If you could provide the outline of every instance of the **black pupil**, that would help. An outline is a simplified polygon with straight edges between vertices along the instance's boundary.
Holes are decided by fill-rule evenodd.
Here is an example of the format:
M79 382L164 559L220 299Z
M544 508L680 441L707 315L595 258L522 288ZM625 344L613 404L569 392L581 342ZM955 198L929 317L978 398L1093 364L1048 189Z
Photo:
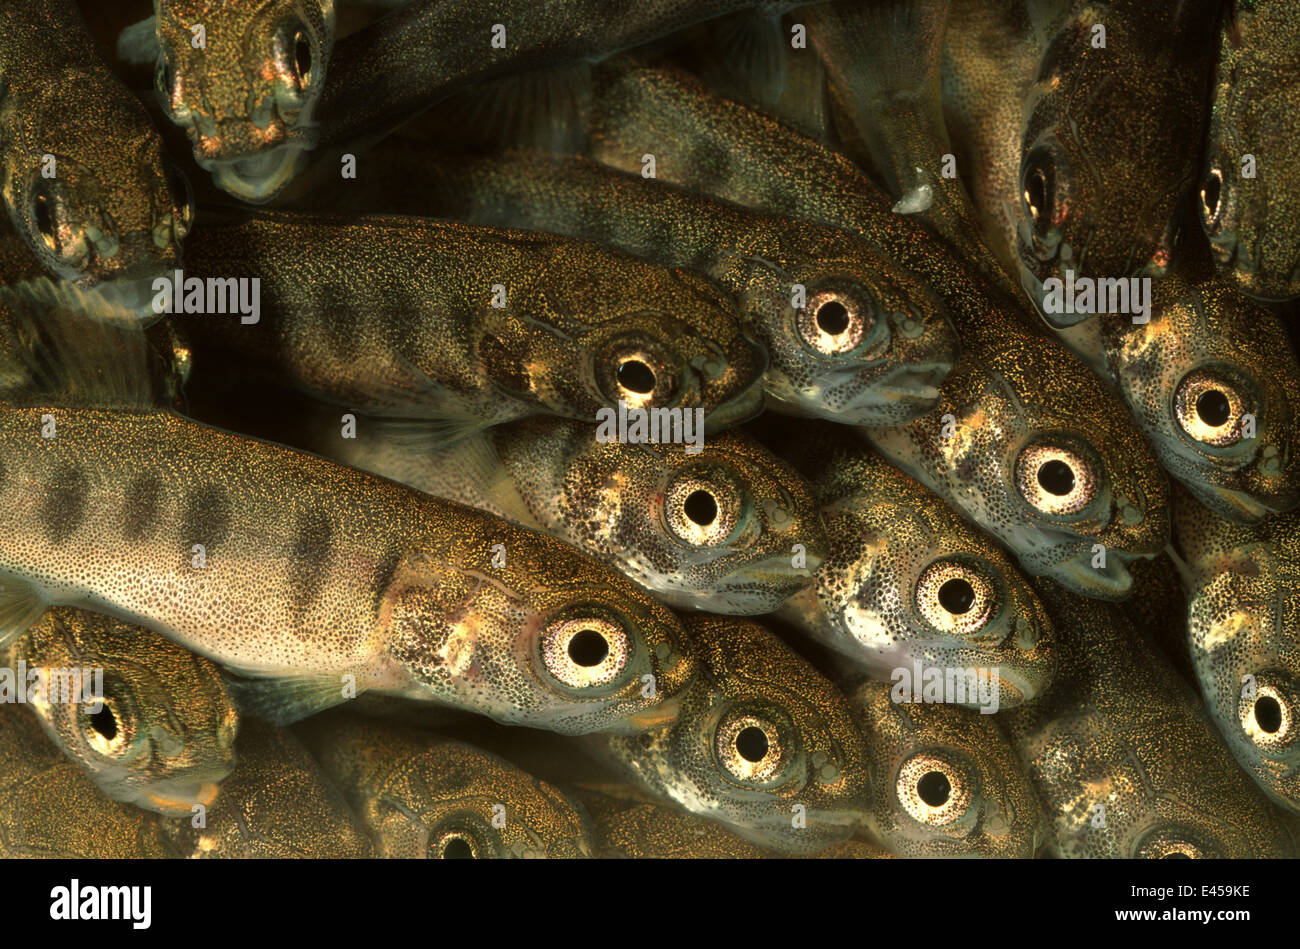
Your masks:
M1280 705L1275 699L1269 696L1257 698L1254 708L1255 719L1260 728L1271 734L1275 733L1280 729L1282 722L1282 714Z
M569 642L568 649L569 656L577 665L585 667L592 667L600 664L609 652L608 645L604 637L599 632L589 629L585 629L578 632Z
M940 807L948 801L951 791L950 781L941 772L933 771L924 775L917 784L917 793L926 804L932 807Z
M717 515L717 505L713 496L705 490L696 490L687 497L684 503L684 512L689 519L698 525L705 526L712 524Z
M1164 855L1163 859L1191 859L1188 854L1181 851L1174 851Z
M939 589L938 596L941 606L951 614L964 614L970 609L974 602L975 596L974 590L969 582L960 578L954 578L944 583Z
M1046 176L1042 169L1035 168L1030 171L1026 185L1026 194L1029 205L1034 214L1035 226L1040 230L1046 228L1048 221L1046 203L1047 193Z
M53 231L48 198L45 194L39 194L35 196L34 211L35 222L39 231L45 235L49 235Z
M769 743L766 735L762 729L755 726L748 726L740 731L736 738L735 743L738 753L746 760L752 763L757 763L765 758L769 749Z
M849 324L849 315L845 306L837 301L829 301L819 307L816 317L818 327L828 335L837 336L844 332Z
M1223 425L1228 421L1231 413L1230 403L1226 395L1218 390L1208 390L1200 395L1196 403L1196 413L1205 424L1216 427Z
M169 98L173 92L173 79L171 67L169 63L164 63L162 69L161 76L162 92L166 94Z
M655 376L650 367L640 360L627 360L620 365L617 372L618 383L624 388L630 391L643 394L653 391L655 383Z
M1217 211L1221 194L1221 180L1218 172L1212 172L1206 180L1202 194L1203 202L1207 215L1212 218Z
M1075 483L1075 476L1069 465L1059 460L1051 460L1042 465L1039 469L1037 474L1038 482L1043 489L1056 496L1066 496L1073 490Z
M109 708L105 705L101 709L90 716L91 725L105 740L112 741L117 735L118 730L116 720Z
M298 76L303 79L309 74L311 67L311 54L310 45L302 33L297 33L295 37L295 63Z
M443 854L443 859L474 859L473 849L465 839L460 837L455 837L448 841L444 847Z

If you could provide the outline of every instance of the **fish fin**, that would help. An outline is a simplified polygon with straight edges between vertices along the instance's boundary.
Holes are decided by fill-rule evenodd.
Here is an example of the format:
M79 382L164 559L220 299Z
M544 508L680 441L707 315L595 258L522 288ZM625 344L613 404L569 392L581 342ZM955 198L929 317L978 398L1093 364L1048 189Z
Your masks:
M336 675L302 675L283 678L252 678L228 672L222 675L239 711L279 726L286 726L349 700L343 693L341 678Z
M123 29L118 38L116 46L118 59L134 65L144 65L156 62L161 52L156 30L156 17L150 16Z
M787 74L783 94L773 110L777 118L811 138L823 142L830 142L831 136L826 67L814 49L803 49L787 53Z
M0 648L6 647L17 637L28 630L44 613L48 605L40 595L37 588L20 580L0 578Z
M717 23L716 42L719 54L708 68L719 71L718 82L724 87L740 87L745 97L764 109L771 109L782 98L787 82L787 47L783 33L779 10L759 8L727 17Z
M154 378L151 352L136 311L108 300L100 293L43 277L0 289L0 327L11 341L0 359L0 399L11 401L36 399L41 404L86 405L109 408L153 408L161 405Z
M590 63L581 61L564 67L534 71L506 77L465 90L438 106L440 119L455 132L461 144L471 148L521 147L566 154L575 153L584 142L593 102L592 68Z

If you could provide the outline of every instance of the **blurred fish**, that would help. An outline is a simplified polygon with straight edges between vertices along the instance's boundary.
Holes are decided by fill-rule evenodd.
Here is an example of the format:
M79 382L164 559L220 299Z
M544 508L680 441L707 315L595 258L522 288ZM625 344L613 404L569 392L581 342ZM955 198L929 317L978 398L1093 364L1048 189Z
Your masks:
M1239 763L1275 800L1300 814L1300 634L1300 515L1293 513L1268 518L1257 525L1230 524L1181 494L1176 498L1175 520L1178 549L1185 561L1189 601L1187 636L1192 662L1212 717Z
M991 717L943 702L915 702L896 686L862 678L847 688L849 705L877 764L866 825L869 832L895 855L905 857L1031 857L1035 853L1042 829L1040 812L1033 788L1004 733Z
M684 696L679 718L669 726L637 736L599 735L586 739L594 752L640 785L694 813L719 821L760 846L787 853L812 853L849 838L864 815L868 800L869 753L852 721L842 695L809 664L762 627L748 621L698 615L685 620L706 670Z
M1017 747L1043 802L1052 831L1046 855L1059 857L1160 858L1166 857L1221 858L1294 856L1294 844L1278 811L1252 786L1206 718L1197 697L1149 642L1115 607L1080 600L1044 582L1037 584L1057 627L1062 669L1051 691L1041 701L1010 712L999 719Z
M428 421L430 443L458 437L483 426L542 412L595 422L602 407L704 409L710 431L744 420L760 410L766 356L737 323L733 303L707 280L687 271L666 269L593 244L553 236L412 218L376 217L353 219L263 212L240 224L207 227L195 235L190 265L194 273L210 279L257 281L260 312L236 318L204 312L178 320L200 359L233 358L301 389L362 412Z
M223 784L217 801L203 812L201 826L194 826L198 818L160 822L164 832L184 857L195 859L275 859L298 858L330 859L371 858L373 849L362 825L349 809L341 793L291 733L254 719L243 722L237 745L239 765Z
M119 859L168 858L177 855L160 832L160 819L131 805L109 800L82 771L50 742L35 718L11 703L0 703L0 856L7 858Z
M210 805L218 792L218 783L232 770L238 714L215 666L152 631L95 613L62 608L52 609L7 647L5 661L12 668L22 661L28 670L44 670L51 680L69 670L95 671L102 689L99 702L66 701L67 695L55 696L53 685L38 702L28 704L58 747L81 767L109 797L168 815L189 815L194 804Z
M299 728L326 771L340 785L375 842L377 857L410 859L571 858L591 856L590 829L582 809L561 790L531 776L499 758L461 742L441 739L429 734L380 725L370 721L329 714Z
M1167 485L1150 450L1120 404L1087 367L1050 338L1025 326L1018 307L909 215L890 213L890 202L844 158L748 109L705 95L696 85L661 70L625 69L602 96L589 149L593 158L631 171L643 155L653 150L661 178L734 201L854 230L934 288L949 307L962 341L962 355L941 388L939 405L907 426L861 430L884 455L1018 554L1023 568L1031 574L1048 574L1084 595L1115 599L1124 597L1132 584L1124 562L1160 551L1168 541Z
M977 668L998 671L1001 707L1011 707L1034 698L1048 687L1055 669L1052 626L1035 593L1004 552L985 535L959 518L936 496L865 448L852 445L830 426L811 429L801 423L770 430L769 444L777 445L811 482L831 539L829 555L817 571L814 585L791 598L778 614L880 680L889 680L895 669ZM973 694L965 705L980 707Z
M190 229L194 213L186 179L166 158L161 140L142 105L103 63L73 0L8 0L0 5L0 189L12 223L49 273L84 287L99 284L111 286L121 303L147 313L151 279L181 264L181 242Z
M1295 223L1300 210L1300 63L1300 17L1289 0L1237 0L1224 20L1220 34L1206 158L1198 200L1201 219L1223 271L1245 292L1263 299L1284 299L1300 295L1300 231Z
M51 604L89 606L154 629L254 682L244 684L250 710L288 722L370 689L445 704L508 721L568 732L660 726L675 713L675 700L694 672L694 661L680 625L670 613L612 570L553 539L485 514L289 449L204 426L158 408L142 366L142 333L33 302L31 294L0 296L18 315L19 334L0 369L0 397L7 376L19 392L33 375L52 374L36 407L0 404L0 639L24 630Z

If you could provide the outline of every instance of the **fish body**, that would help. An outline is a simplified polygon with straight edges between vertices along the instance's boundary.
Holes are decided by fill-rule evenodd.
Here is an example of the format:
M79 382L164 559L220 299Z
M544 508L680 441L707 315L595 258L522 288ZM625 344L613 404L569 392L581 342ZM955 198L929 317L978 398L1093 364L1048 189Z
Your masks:
M578 787L573 793L589 814L596 843L596 856L607 859L759 859L774 856L717 822L706 819L676 807L643 799L630 792L603 787L599 790Z
M37 623L8 646L6 661L11 668L21 661L28 670L39 669L51 681L73 670L97 680L100 702L86 702L84 693L70 702L51 685L39 701L28 704L57 746L81 767L109 797L168 815L189 815L193 804L209 805L218 794L218 784L234 767L234 742L239 715L215 665L152 631L99 614L61 608L49 610Z

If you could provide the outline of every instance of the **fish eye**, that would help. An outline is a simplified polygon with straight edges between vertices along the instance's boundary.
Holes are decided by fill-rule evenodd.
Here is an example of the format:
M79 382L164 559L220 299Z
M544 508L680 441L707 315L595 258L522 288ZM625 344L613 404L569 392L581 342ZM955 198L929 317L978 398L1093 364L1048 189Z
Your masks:
M1097 496L1099 466L1079 452L1065 447L1052 445L1035 445L1027 448L1020 454L1016 466L1016 484L1021 497L1038 512L1054 516L1065 516L1079 513L1089 506Z
M170 112L174 90L174 72L169 58L164 55L159 57L157 68L155 72L155 80L158 90L162 95L164 103Z
M575 689L599 688L615 682L628 668L631 656L631 640L620 625L601 617L567 617L551 623L543 632L540 640L542 660L547 672L562 685Z
M1215 858L1221 856L1214 847L1208 845L1200 839L1198 835L1181 826L1173 825L1155 829L1147 834L1138 844L1135 855L1138 859L1198 859Z
M305 34L301 31L297 31L294 36L294 61L297 74L304 86L310 83L312 61L310 44Z
M987 571L961 560L938 560L926 567L919 576L915 589L915 606L925 623L941 634L966 635L980 631L998 614L1000 607L998 589Z
M653 347L641 341L625 340L616 343L609 351L610 359L602 362L597 371L598 380L605 395L613 402L623 401L631 408L643 408L651 406L664 406L671 402L677 389L669 361L658 354Z
M52 250L57 250L55 228L53 219L52 200L48 194L43 189L37 191L33 198L33 220L39 233L44 237L48 247Z
M166 173L168 185L176 212L176 233L178 238L183 238L188 232L192 225L194 214L194 206L192 190L187 178L181 170L174 166L169 166Z
M108 757L121 757L132 745L130 730L115 700L105 696L99 709L93 712L86 710L81 713L80 726L83 737L92 750L101 755Z
M1213 163L1203 181L1199 194L1202 220L1208 232L1212 234L1222 229L1223 220L1221 214L1224 204L1224 175L1217 163Z
M816 354L827 356L843 356L857 351L865 340L875 335L872 331L880 324L874 302L867 294L842 288L825 288L812 291L803 308L797 311L797 330L803 343Z
M1238 700L1238 715L1239 723L1248 740L1257 748L1266 753L1275 753L1288 749L1294 740L1297 708L1297 696L1287 689L1284 679L1271 673L1261 673L1256 676L1256 686L1253 695L1245 690Z
M741 520L743 502L741 489L736 481L719 470L688 469L672 480L664 494L664 517L669 533L680 542L695 547L708 547L720 545L733 538Z
M617 377L620 386L631 393L642 394L651 393L655 386L655 375L652 368L640 359L630 358L619 363Z
M1241 426L1243 418L1251 410L1244 397L1245 387L1220 370L1197 369L1187 374L1179 384L1175 392L1174 405L1175 417L1182 431L1195 441L1214 447L1228 447L1241 441Z
M768 783L781 775L790 759L788 743L777 723L766 715L752 712L732 712L722 719L715 734L715 753L719 763L728 776L737 781L756 784Z
M428 846L428 859L481 859L486 851L474 833L463 827L455 827L435 834Z
M1060 223L1063 212L1057 193L1057 171L1051 150L1044 146L1033 150L1027 155L1022 168L1021 178L1022 204L1034 232L1039 238L1047 238Z
M274 50L277 63L282 76L288 78L295 92L301 93L311 84L313 59L311 41L305 24L297 20L291 20L281 25L274 37Z
M944 827L952 824L966 815L975 799L977 784L973 771L964 763L953 757L931 752L921 752L907 759L899 770L895 785L895 795L905 810L916 822L933 827Z

